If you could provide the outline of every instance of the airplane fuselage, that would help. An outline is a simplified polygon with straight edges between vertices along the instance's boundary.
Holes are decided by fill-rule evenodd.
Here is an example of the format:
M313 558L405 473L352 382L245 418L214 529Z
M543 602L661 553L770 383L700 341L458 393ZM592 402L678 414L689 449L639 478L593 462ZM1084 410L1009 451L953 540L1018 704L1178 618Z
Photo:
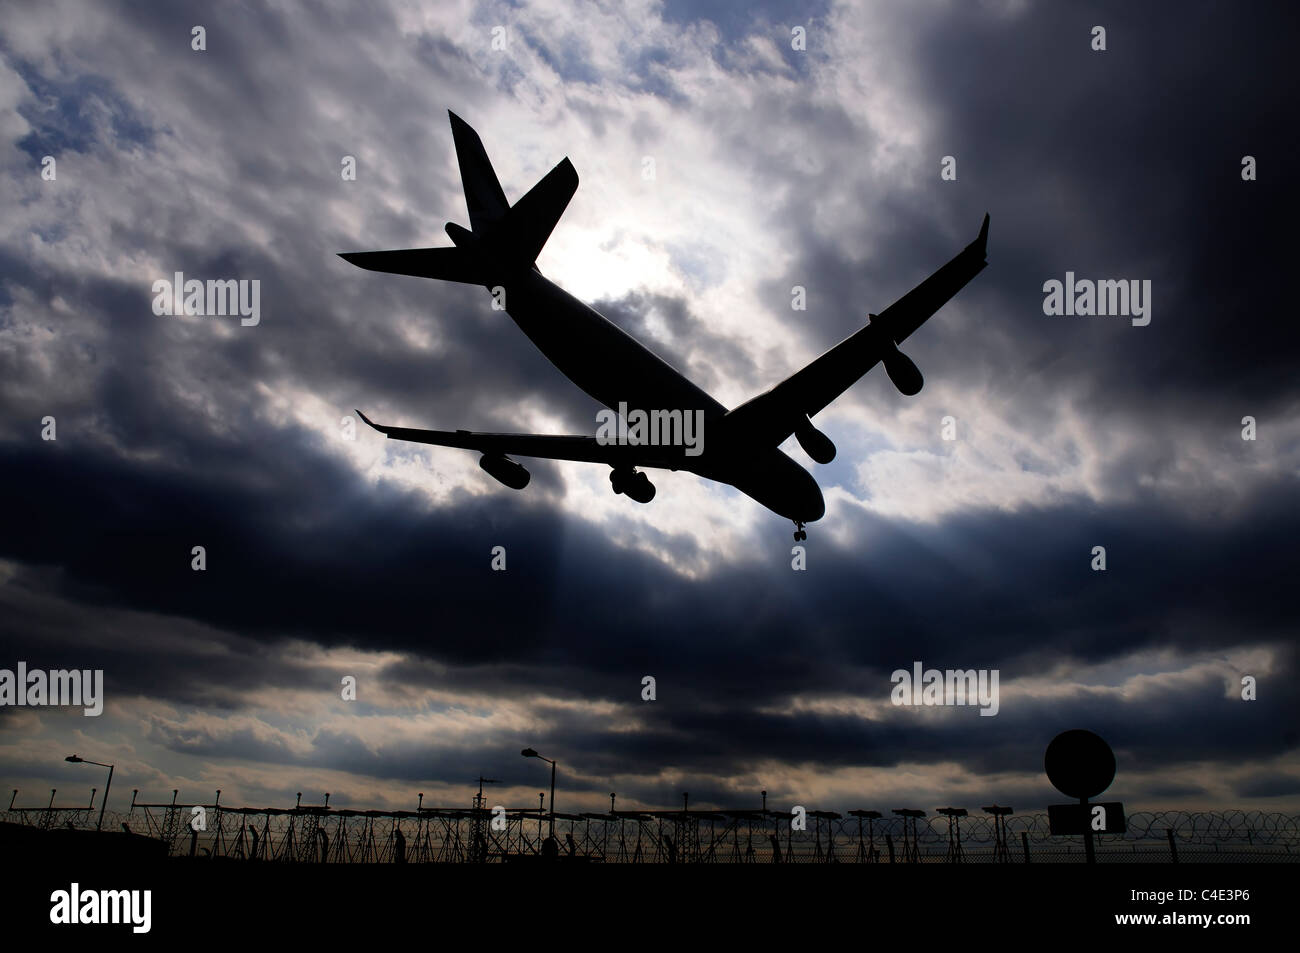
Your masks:
M534 270L529 270L504 284L506 312L555 367L592 398L611 409L624 404L630 409L702 412L704 432L703 450L697 457L681 453L672 469L686 470L706 478L730 484L783 517L799 522L813 522L825 515L823 493L810 473L778 448L752 444L733 431L726 420L727 408L618 326Z

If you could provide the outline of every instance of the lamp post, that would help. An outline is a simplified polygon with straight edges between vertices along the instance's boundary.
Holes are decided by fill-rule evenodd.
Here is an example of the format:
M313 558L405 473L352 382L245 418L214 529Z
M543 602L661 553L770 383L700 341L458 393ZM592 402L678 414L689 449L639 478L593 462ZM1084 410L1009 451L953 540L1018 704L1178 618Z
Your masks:
M65 761L72 763L84 763L109 768L108 780L106 784L105 793L101 802L101 810L97 824L96 831L101 831L109 791L113 774L114 765L91 761L80 757L76 755L65 757Z
M542 757L535 749L529 748L522 749L521 755L526 758L536 758L548 762L551 766L550 816L549 821L549 836L553 841L554 837L554 831L555 813L554 809L555 795L555 783L556 761Z

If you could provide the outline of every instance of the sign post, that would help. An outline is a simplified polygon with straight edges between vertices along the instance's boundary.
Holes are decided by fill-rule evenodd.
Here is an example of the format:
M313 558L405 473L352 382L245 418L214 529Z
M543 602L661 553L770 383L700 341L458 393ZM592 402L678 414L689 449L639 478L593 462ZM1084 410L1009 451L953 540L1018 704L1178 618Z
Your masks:
M1077 729L1063 732L1055 737L1045 751L1044 768L1050 782L1066 796L1079 799L1078 805L1049 805L1050 830L1053 835L1082 834L1084 838L1086 863L1095 863L1093 831L1121 833L1126 829L1122 803L1116 802L1090 806L1089 799L1103 793L1113 781L1117 769L1113 751L1101 737L1090 731ZM1102 826L1095 828L1093 814L1099 808L1102 812Z

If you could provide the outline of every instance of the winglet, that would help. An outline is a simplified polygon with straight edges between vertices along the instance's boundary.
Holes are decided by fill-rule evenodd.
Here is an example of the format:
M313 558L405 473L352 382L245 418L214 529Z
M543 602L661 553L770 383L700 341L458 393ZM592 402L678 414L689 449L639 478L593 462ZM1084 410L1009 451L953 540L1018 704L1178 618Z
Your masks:
M380 427L375 424L358 409L354 410L362 420L362 421L372 428L382 432Z
M987 257L987 240L990 220L990 216L987 212L983 220L982 226L977 239L968 246L967 250L977 250L981 257Z

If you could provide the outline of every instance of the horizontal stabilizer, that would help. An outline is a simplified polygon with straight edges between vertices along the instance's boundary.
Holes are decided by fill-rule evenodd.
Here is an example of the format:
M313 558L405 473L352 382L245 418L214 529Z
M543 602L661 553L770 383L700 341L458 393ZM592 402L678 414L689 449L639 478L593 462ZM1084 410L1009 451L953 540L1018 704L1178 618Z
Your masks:
M578 174L569 159L565 158L557 165L506 213L491 235L492 252L502 261L518 266L529 267L534 263L578 187Z
M338 256L359 267L372 271L452 281L472 284L487 285L490 279L478 263L479 259L473 250L453 247L343 253Z
M472 230L448 222L446 230L456 247L344 253L339 256L352 264L373 271L460 282L492 287L534 267L535 261L578 187L578 176L571 162L565 157L513 207L509 205L477 132L453 113L449 113Z

